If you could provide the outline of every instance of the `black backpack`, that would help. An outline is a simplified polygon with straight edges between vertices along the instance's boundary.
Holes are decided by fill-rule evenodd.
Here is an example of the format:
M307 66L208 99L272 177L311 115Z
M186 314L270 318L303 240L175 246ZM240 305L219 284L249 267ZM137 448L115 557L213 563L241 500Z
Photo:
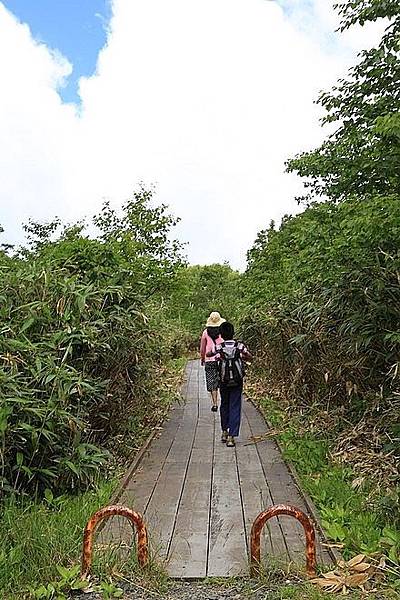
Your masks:
M220 381L222 386L232 388L242 385L244 374L244 367L240 351L238 347L238 342L235 341L233 346L227 346L224 341L220 347L219 353L220 355Z

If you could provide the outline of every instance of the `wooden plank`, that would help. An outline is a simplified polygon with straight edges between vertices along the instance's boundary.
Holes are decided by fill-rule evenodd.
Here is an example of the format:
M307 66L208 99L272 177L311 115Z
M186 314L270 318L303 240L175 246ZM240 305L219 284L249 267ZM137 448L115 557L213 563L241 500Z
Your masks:
M190 402L186 403L173 411L160 436L152 445L149 455L142 463L141 468L134 476L125 492L124 500L129 504L134 504L137 509L144 514L153 548L159 557L165 557L167 551L179 501L195 432L197 413ZM187 384L187 388L197 384L196 370L191 365ZM197 402L195 394L193 402Z
M207 557L208 535L209 509L202 511L196 508L180 513L176 528L176 531L171 543L169 555L166 565L167 571L169 576L175 578L205 578L207 575Z
M192 419L191 435L185 435L183 439L175 438L145 513L145 517L149 527L149 531L153 531L153 541L158 549L158 556L163 557L167 556L170 543L175 524L176 517L185 481L196 430L196 420Z
M215 448L213 470L213 478L210 517L210 523L207 577L229 577L247 573L248 569L247 548L245 532L245 528L237 470L235 448L228 448L220 442L220 426L215 428Z
M274 459L274 463L269 463L269 475L268 482L270 491L275 504L292 504L307 514L307 509L287 468L281 457L280 460ZM280 518L285 535L286 543L288 547L290 556L293 562L300 563L304 561L305 545L305 537L302 525L295 518L282 515ZM271 454L267 448L274 443L267 440L266 444L267 450L266 455ZM275 444L273 450L275 452Z
M145 512L145 518L151 533L152 540L156 545L162 555L166 556L174 524L175 517L181 494L182 487L186 473L185 466L181 464L169 463L164 466L148 506Z
M120 503L128 506L142 513L146 510L149 501L159 478L164 465L170 455L175 437L180 427L181 416L184 409L174 411L170 419L163 428L159 437L154 440L147 454L140 465L139 469L134 473L123 494L120 499Z
M214 434L215 424L208 414L208 424L203 424L198 421L190 458L187 474L168 555L168 572L170 576L178 578L197 578L206 577L207 571L207 558L209 527L209 518L214 448ZM201 415L204 411L204 404L206 400L199 400L198 414Z
M266 479L270 494L272 504L295 504L291 499L296 492L295 485L288 472L286 466L281 457L274 442L267 440L255 444ZM286 518L280 515L277 520L281 529L290 560L294 562L299 562L299 554L304 555L304 548L302 539L297 528L297 524L293 518ZM246 408L246 412L251 431L253 436L260 435L268 431L268 427L260 414L252 407L247 404Z
M251 432L247 417L245 410L243 413L241 429L241 442L238 443L236 448L239 477L241 486L247 538L249 541L250 535L251 527L258 514L268 506L272 504L270 493L256 447L253 445L248 445ZM262 543L262 556L267 558L271 556L285 560L289 558L281 529L277 520L274 519L266 523L263 530Z
M176 434L179 428L184 410L184 405L176 404L171 410L168 418L160 429L160 434L152 442L148 451L144 456L139 466L133 474L121 496L118 503L144 514L153 493ZM117 544L119 539L122 544L132 545L132 529L127 520L119 517L113 517L108 520L101 533L102 543ZM193 363L188 363L185 372L185 376L181 391L182 396L186 395L188 386L193 373Z
M204 462L191 462L189 468L172 538L168 558L168 572L171 577L205 577L207 573L207 554L209 527L209 512L211 485L211 470L212 450L209 460Z

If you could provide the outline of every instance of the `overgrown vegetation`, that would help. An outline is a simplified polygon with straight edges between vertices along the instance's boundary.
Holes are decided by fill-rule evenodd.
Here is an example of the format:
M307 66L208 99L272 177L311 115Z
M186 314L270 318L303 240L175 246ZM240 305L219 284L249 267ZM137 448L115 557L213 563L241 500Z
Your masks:
M398 247L400 216L400 202L393 197L359 200L352 199L338 205L322 204L310 208L296 218L287 219L278 231L263 232L249 255L249 265L244 282L248 301L255 309L253 316L244 320L245 337L256 350L259 364L264 366L274 392L284 396L294 408L304 410L318 402L327 414L321 417L319 425L325 430L327 424L335 436L349 435L351 426L354 445L360 436L369 435L362 445L379 460L379 474L388 482L397 483L400 423L398 356L400 348L399 318L400 312L400 294L399 279L400 257ZM351 453L345 457L351 461Z
M217 310L226 320L237 321L240 314L240 307L237 296L240 283L240 273L234 270L227 264L214 264L202 266L197 265L184 267L178 272L176 284L168 301L168 314L170 319L178 323L185 338L193 349L197 349L199 345L199 339L204 328L207 317L211 312Z
M82 531L89 517L101 506L109 501L113 487L113 481L108 482L102 481L97 489L73 496L67 495L52 497L48 496L41 504L31 500L10 498L4 501L1 511L0 537L2 541L0 560L0 588L2 598L21 598L30 585L33 589L43 582L55 581L60 576L56 565L66 568L79 563L82 541Z
M303 415L291 413L282 409L280 405L265 394L259 384L254 384L252 391L270 422L275 426L277 438L283 449L285 457L294 465L301 480L302 488L310 495L318 509L324 531L328 539L340 549L345 560L349 559L356 554L363 553L370 556L386 555L385 568L390 577L400 577L400 570L398 564L400 556L400 531L398 519L398 493L392 489L378 495L370 479L363 479L357 470L349 465L335 464L330 449L333 445L331 436L323 433L318 427L313 431L314 422L305 420ZM316 417L319 412L314 408Z
M40 581L57 581L61 592L73 583L82 526L90 512L108 500L112 488L106 479L107 469L128 457L165 413L177 386L169 377L168 361L196 347L208 313L217 309L226 318L240 324L241 333L255 355L256 389L270 418L275 418L286 455L296 465L305 487L317 503L328 537L344 547L344 554L384 552L393 566L400 558L399 468L400 464L400 111L399 0L348 0L338 5L343 29L386 17L389 23L379 47L363 52L345 79L318 100L327 112L323 122L338 125L321 147L288 160L288 169L305 178L304 212L261 231L248 254L248 266L243 276L226 265L186 266L180 245L170 237L176 221L163 206L154 206L151 191L140 188L118 213L107 202L93 221L97 235L89 235L83 223L65 226L59 221L26 224L27 246L17 249L5 246L0 253L0 486L1 514L0 589L12 598L29 584L38 584L35 597L52 597L52 588L40 590ZM276 598L302 597L298 587L287 586L276 591ZM324 597L318 591L306 589L306 597ZM269 399L271 395L279 400L279 413ZM104 583L104 595L118 592Z
M399 56L400 3L396 0L355 0L337 5L342 17L342 29L387 17L388 25L379 47L361 53L359 62L332 91L321 95L318 101L327 111L323 123L337 123L337 129L320 147L288 161L288 169L305 178L304 212L294 217L287 216L277 230L273 223L259 234L248 254L248 266L243 278L242 333L257 357L254 368L263 390L262 397L273 395L284 409L286 434L281 435L288 455L304 476L304 483L318 504L330 538L345 544L346 552L384 550L395 561L399 560L398 544L400 527L399 497L400 437L400 203Z
M28 587L33 598L61 598L71 590L80 586L77 570L81 556L82 538L82 531L88 519L96 510L109 503L118 481L123 472L123 464L117 467L114 460L112 473L106 477L97 474L96 483L92 489L72 494L72 490L67 490L62 494L56 494L47 488L41 501L23 496L11 495L3 500L0 510L0 538L1 542L0 563L0 583L1 597L7 598L28 597ZM136 572L134 560L125 565L121 564L121 553L113 551L107 554L101 546L101 537L95 551L94 574L99 581L99 585L111 590L113 585L109 580L114 578L115 573ZM162 375L164 380L159 384L157 411L166 411L176 395L182 376L185 359L176 359L168 363ZM150 431L151 421L147 426L143 422L140 429L129 433L130 443L139 446ZM151 584L152 578L160 579L160 569L151 568L147 574L147 584Z
M159 409L155 395L162 377L163 366L172 354L178 328L162 326L163 312L159 307L161 295L167 293L182 262L179 245L168 238L174 219L168 215L164 206L154 208L150 207L151 193L141 189L124 207L120 216L107 203L94 221L100 233L96 239L89 238L81 225L63 229L56 239L52 239L60 225L57 221L44 225L31 223L26 227L31 246L12 258L3 255L0 268L1 289L0 386L0 437L1 443L0 488L2 494L27 492L41 495L46 488L60 493L90 485L104 465L111 445L114 451L129 451L132 438ZM126 434L132 434L125 448Z
M354 195L358 197L377 195L399 194L400 90L398 84L400 77L400 66L398 41L400 33L400 0L345 0L335 5L342 18L341 30L385 18L390 21L378 47L361 52L357 64L350 69L347 77L339 81L333 89L320 95L318 102L326 111L322 124L332 123L337 124L337 128L318 149L304 153L288 162L288 170L297 173L305 179L306 194L300 200L310 202L319 197L326 197L333 201L343 201Z

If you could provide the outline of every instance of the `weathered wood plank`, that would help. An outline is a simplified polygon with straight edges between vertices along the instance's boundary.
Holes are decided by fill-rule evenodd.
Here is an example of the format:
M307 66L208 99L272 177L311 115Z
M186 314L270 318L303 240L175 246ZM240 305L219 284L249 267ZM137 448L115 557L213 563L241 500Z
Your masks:
M160 434L152 442L139 467L132 475L118 502L140 513L144 514L159 479L165 462L170 451L177 432L181 424L184 408L182 404L177 404L171 410L168 418L160 429ZM122 544L131 545L133 540L131 527L127 520L119 517L112 517L104 526L101 536L104 543L118 544L119 540ZM181 390L182 398L186 396L189 383L195 371L193 363L187 363L184 379Z
M265 476L269 490L272 504L293 504L302 510L306 509L303 502L296 504L296 489L285 464L280 456L275 443L269 440L256 443L257 449L261 464L263 467ZM299 562L299 556L304 556L304 544L297 528L297 524L293 518L287 518L279 516L277 520L281 529L289 557L294 562ZM246 405L246 412L248 420L253 436L262 435L268 431L268 427L256 410L252 406Z
M268 506L272 504L270 493L265 477L256 446L250 443L251 431L247 418L246 412L244 409L243 414L241 430L241 441L237 446L237 456L239 473L243 502L247 534L247 539L250 539L250 535L251 527L256 517ZM277 520L273 520L266 523L263 531L262 544L262 555L269 557L273 555L277 558L281 558L288 561L289 557L287 550L282 531Z
M168 553L168 572L170 576L180 578L205 577L207 573L207 558L209 530L209 520L212 470L214 454L214 429L215 425L209 414L205 415L205 402L199 399L197 424L187 471L185 482ZM199 386L199 397L201 392Z
M165 424L159 438L155 440L148 455L144 460L128 485L120 501L133 507L144 514L156 553L161 557L165 557L170 541L170 537L185 475L188 459L193 441L196 422L196 413L189 402L174 409L171 413L171 418ZM188 379L187 386L197 384L197 374L192 365L188 372ZM183 422L192 424L187 431L184 427ZM195 394L192 401L197 404L197 398ZM178 435L183 429L183 436Z
M220 440L220 428L218 425L215 429L215 446L210 516L209 550L207 576L212 577L227 577L246 573L248 568L248 561L247 544L237 469L235 449L226 447Z
M204 511L193 509L194 510L184 511L177 524L176 531L171 544L169 558L166 565L169 576L175 578L203 578L207 576L207 554L209 513L208 509Z
M153 542L158 550L158 556L163 557L167 556L175 524L176 517L184 487L189 463L197 427L197 414L189 408L186 421L184 417L173 442L147 507L144 514L149 527L149 531L153 531ZM184 428L184 422L190 426L188 430Z
M283 459L276 442L268 437L265 441L258 442L257 445L268 483L273 504L285 503L294 505L307 514L308 510L302 497ZM279 516L278 520L284 535L286 544L291 561L297 564L303 564L305 553L305 537L303 528L297 520L286 516ZM251 403L246 402L246 413L250 422L253 435L262 435L268 432L268 426L259 412ZM331 560L329 553L323 548L318 534L316 540L317 558L320 562L329 564Z
M209 528L209 512L211 488L211 468L213 457L213 448L211 444L209 449L202 450L202 460L193 460L193 452L190 462L181 501L171 542L168 558L168 571L171 577L205 577L207 573L207 555Z

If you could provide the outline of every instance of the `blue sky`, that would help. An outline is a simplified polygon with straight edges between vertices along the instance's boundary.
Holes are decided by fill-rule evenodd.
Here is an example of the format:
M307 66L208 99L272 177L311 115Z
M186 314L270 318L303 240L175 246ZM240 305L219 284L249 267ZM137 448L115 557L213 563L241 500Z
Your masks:
M44 43L51 48L60 51L73 66L73 71L64 88L58 91L65 102L79 102L78 89L78 81L81 76L91 76L95 71L99 50L104 46L106 39L106 29L111 15L110 0L3 0L3 4L21 21L28 24L35 39Z

